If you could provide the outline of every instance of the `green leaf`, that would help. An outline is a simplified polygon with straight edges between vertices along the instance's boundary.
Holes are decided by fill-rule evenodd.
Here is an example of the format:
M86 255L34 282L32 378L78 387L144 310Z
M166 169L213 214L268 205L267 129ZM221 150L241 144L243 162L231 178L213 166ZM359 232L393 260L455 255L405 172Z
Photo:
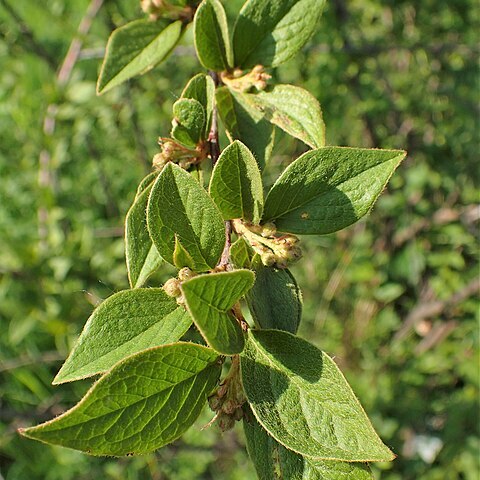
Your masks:
M146 281L150 275L156 271L163 261L155 246L153 244L147 228L146 211L149 195L154 183L150 183L136 198L133 204L127 214L125 224L125 248L127 269L130 286L133 288L141 287Z
M264 329L275 329L287 331L293 333L297 332L301 320L302 306L302 295L294 277L288 269L279 269L263 266L260 261L255 268L256 279L253 287L246 296L247 303L253 318L257 326Z
M241 358L242 381L247 399L259 423L282 445L302 455L319 460L335 460L351 462L389 461L394 458L393 453L382 443L357 399L337 366L326 354L307 342L289 333L276 330L250 330L247 343Z
M192 176L175 164L169 163L161 172L152 188L147 207L147 221L149 232L154 244L162 257L171 264L180 267L187 266L198 272L206 271L214 268L217 264L223 251L225 243L225 229L222 217L218 209L207 193ZM174 256L176 244L179 241L192 260L192 264L182 265L175 263Z
M219 208L225 220L242 218L255 224L259 224L263 210L263 188L260 170L254 156L244 144L239 141L235 141L224 149L213 169L209 190L210 195Z
M192 320L183 307L179 305L160 288L127 290L116 293L104 301L93 313L88 320L74 348L52 383L57 384L84 378L107 371L115 364L130 355L149 348L178 341L190 327Z
M227 21L226 15L222 3L218 0L204 0L197 9L194 20L194 35L196 51L200 62L205 68L216 71L220 71L227 70L232 64L232 54Z
M396 168L406 155L405 151L336 147L327 147L307 152L289 165L273 186L266 198L264 210L264 221L274 221L279 231L300 234L325 234L334 232L353 224L369 212Z
M317 461L306 458L305 461L305 468L303 480L374 480L370 467L366 463L346 462L322 461Z
M96 383L77 405L59 417L35 427L19 430L22 434L30 438L83 451L95 455L119 456L148 453L168 444L182 435L195 421L219 377L221 369L217 354L208 348L190 343L178 343L153 348L134 355L119 363Z
M138 186L136 192L135 199L135 201L145 189L151 185L153 185L153 183L159 172L160 171L153 171L144 177Z
M213 80L210 76L202 74L198 74L191 79L183 90L181 97L184 98L188 98L196 100L203 106L206 114L206 118L204 134L204 138L207 138L211 127L212 116L215 102L215 84Z
M285 448L274 439L261 427L254 417L252 420L243 422L248 453L254 464L260 480L278 480L279 478L289 480L373 480L369 467L366 464L328 461L313 461Z
M274 142L274 127L265 119L263 114L253 107L247 99L245 94L233 92L226 87L217 88L216 97L218 110L223 123L227 131L228 136L231 141L238 139L244 143L254 155L262 171L271 154Z
M107 44L105 56L97 84L97 93L101 94L137 75L145 73L166 58L176 45L182 34L182 21L172 23L162 20L153 22L148 20L138 20L129 23L115 30L111 35Z
M245 268L250 269L253 256L254 253L249 244L241 235L231 246L230 249L230 256L233 263L236 268Z
M224 272L198 276L182 283L182 289L188 309L196 325L209 345L218 352L227 355L240 353L244 347L244 337L241 327L230 311L235 304L252 286L254 282L254 273L247 270L237 270L230 272Z
M305 44L311 36L321 15L325 2L324 0L248 0L241 10L236 22L233 33L234 65L243 69L252 68L258 64L265 66L277 66L294 56Z
M196 100L182 98L173 104L173 112L174 116L173 127L171 134L174 139L187 146L194 148L203 137L205 131L206 113L204 108L201 103Z
M325 126L323 121L321 108L316 98L307 91L301 88L290 85L277 85L269 90L263 91L256 94L249 94L245 96L258 110L262 112L269 121L291 135L301 140L312 148L319 148L325 146Z

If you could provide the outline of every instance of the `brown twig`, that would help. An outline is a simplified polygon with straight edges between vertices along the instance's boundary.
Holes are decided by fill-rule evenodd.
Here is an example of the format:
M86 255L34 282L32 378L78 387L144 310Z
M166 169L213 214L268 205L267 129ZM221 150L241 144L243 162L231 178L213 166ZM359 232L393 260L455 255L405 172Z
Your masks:
M220 150L218 128L218 114L216 105L215 103L212 115L212 123L208 139L209 144L210 156L212 160L212 167L216 164L220 155ZM230 221L225 221L225 232L226 240L225 245L218 267L227 269L230 262L230 254L231 240L232 226ZM216 87L218 86L219 80L218 75L215 71L210 71L209 74L214 81Z
M445 301L440 300L422 301L415 307L406 318L401 328L396 333L393 339L394 342L398 342L406 338L411 330L421 321L425 319L447 314L448 315L454 307L468 298L480 292L480 279L476 278L469 283L464 287L458 291Z
M63 360L64 356L55 351L47 351L36 357L32 357L28 355L23 355L19 357L2 361L0 368L0 373L5 372L19 368L25 366L38 364L53 363Z

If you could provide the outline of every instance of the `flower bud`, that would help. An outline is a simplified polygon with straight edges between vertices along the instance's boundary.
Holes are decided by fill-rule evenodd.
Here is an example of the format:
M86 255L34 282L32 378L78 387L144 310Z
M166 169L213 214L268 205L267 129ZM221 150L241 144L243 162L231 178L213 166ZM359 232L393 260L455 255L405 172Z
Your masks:
M209 407L215 412L219 410L222 405L223 400L222 399L218 397L219 396L215 394L208 398Z
M273 222L269 222L265 224L264 223L261 233L262 237L271 237L275 235L276 231L276 227L274 223Z
M163 287L163 288L166 294L171 297L175 297L176 298L181 296L182 294L180 287L180 283L178 279L174 278L172 278L166 281Z
M183 267L178 273L178 278L181 282L186 281L194 277L196 275L195 274L190 268L186 267Z
M223 413L218 416L217 422L222 432L224 432L230 430L234 427L235 421L232 417L226 414Z
M238 407L233 414L233 418L237 421L238 421L242 420L244 416L244 412L242 407Z

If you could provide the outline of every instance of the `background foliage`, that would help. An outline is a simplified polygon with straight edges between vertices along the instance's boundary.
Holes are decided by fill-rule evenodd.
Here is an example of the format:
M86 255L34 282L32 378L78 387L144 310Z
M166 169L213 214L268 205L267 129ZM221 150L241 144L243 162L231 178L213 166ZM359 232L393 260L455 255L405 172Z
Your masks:
M385 441L400 457L392 464L375 466L377 479L476 479L479 467L478 276L478 165L474 165L478 147L478 10L472 0L427 1L330 0L315 36L301 55L272 72L276 82L300 84L314 93L322 104L327 130L327 144L407 149L410 154L367 220L338 234L308 239L304 260L294 271L304 292L304 321L299 333L335 357ZM83 40L80 56L66 84L56 74L90 2L85 0L36 2L0 0L0 245L0 478L10 479L234 479L255 478L246 457L240 430L221 436L214 430L193 429L181 440L153 455L117 460L93 458L66 449L50 447L17 436L15 429L52 417L75 403L90 385L88 381L53 388L50 383L92 309L100 300L128 286L124 263L122 223L140 178L148 171L151 158L158 150L155 139L170 129L171 108L187 79L199 70L189 34L171 58L149 74L97 98L94 87L106 39L113 28L141 15L136 1L105 1ZM279 135L267 183L272 183L279 168L303 151L301 142ZM242 2L224 2L231 14ZM211 416L206 411L197 426L207 423Z

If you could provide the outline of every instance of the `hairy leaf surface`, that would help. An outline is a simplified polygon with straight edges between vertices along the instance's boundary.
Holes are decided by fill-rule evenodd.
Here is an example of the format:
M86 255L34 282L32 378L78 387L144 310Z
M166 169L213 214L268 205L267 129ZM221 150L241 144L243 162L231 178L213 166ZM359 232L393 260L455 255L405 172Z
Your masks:
M149 195L153 185L153 181L155 177L146 177L150 182L138 195L127 214L125 224L125 247L127 271L130 285L133 288L141 287L146 281L151 274L155 272L162 263L162 259L156 248L153 244L147 228L146 211Z
M206 115L204 138L207 138L211 127L212 113L213 113L215 98L215 85L213 80L210 76L202 74L198 74L191 79L183 90L181 97L186 98L193 99L199 102L204 108Z
M312 148L319 148L325 146L325 126L323 120L321 108L316 98L306 90L292 85L277 85L268 90L260 92L257 94L249 94L245 96L258 110L262 112L269 121L291 135L301 140Z
M145 176L139 184L136 191L135 200L137 199L139 195L151 185L153 185L153 183L159 172L160 171L154 171Z
M244 337L241 327L230 311L234 305L252 286L254 282L254 273L247 270L235 270L237 271L200 275L181 284L187 307L193 318L194 322L209 345L218 352L227 355L240 353L244 347Z
M149 198L147 209L147 222L150 235L161 256L170 263L180 268L185 266L199 272L210 270L216 266L222 254L225 242L225 232L223 220L219 210L205 191L192 176L175 164L169 163L162 171L156 180ZM174 255L178 241L188 254L190 261L185 261L183 265L175 262Z
M253 107L247 99L245 94L230 91L227 87L222 87L217 89L216 96L217 104L220 116L227 131L228 138L232 141L237 139L243 142L254 155L262 171L271 154L274 142L274 128L265 118L263 114Z
M260 170L254 156L245 145L239 141L235 141L223 150L213 170L209 188L209 193L219 208L225 220L241 218L258 225L261 218L263 209L263 188Z
M165 59L176 45L182 35L182 21L172 23L162 20L154 22L144 19L131 22L115 30L111 35L107 44L105 56L97 85L97 92L101 94L135 76L146 72Z
M172 137L181 143L189 147L194 148L203 137L205 133L206 113L204 108L200 102L193 99L182 98L173 104L173 112L174 116L172 132L171 133Z
M190 343L178 343L153 348L134 355L119 363L96 383L76 406L57 418L37 426L21 430L22 434L30 438L83 451L95 455L119 456L148 453L168 444L182 435L193 423L199 415L208 395L214 387L220 375L221 367L217 361L218 355L211 349Z
M256 277L254 286L248 293L246 297L247 303L257 326L264 329L276 329L296 333L300 324L302 311L302 294L291 272L287 269L279 269L263 266L260 261L255 267L255 271Z
M244 420L243 424L247 443L247 449L256 469L259 480L276 480L280 479L297 480L373 480L369 467L365 464L330 461L312 461L286 448L280 444L263 429L254 418L248 422Z
M252 260L254 253L247 241L241 236L231 245L230 250L230 254L231 260L236 268L246 268L250 269Z
M190 315L160 288L126 290L114 294L97 307L88 320L75 346L53 382L55 384L76 380L107 371L115 364L130 355L148 348L174 342L180 339L188 329L192 322Z
M242 8L236 22L233 33L234 66L246 69L251 68L258 64L265 66L277 66L291 58L302 48L312 35L322 12L325 2L324 0L248 0Z
M219 0L204 0L199 6L195 15L194 24L194 34L196 51L200 62L205 68L216 71L222 71L228 69L232 64L232 54L226 14L222 4Z
M246 347L241 356L242 381L248 401L258 421L278 442L299 454L319 460L335 460L351 462L391 461L395 456L382 442L374 430L368 418L336 364L324 353L309 343L289 333L276 330L250 330Z
M368 213L379 196L396 168L406 155L405 151L338 147L326 147L306 153L289 165L270 190L265 201L264 214L264 221L274 221L279 231L301 234L326 234L340 230L354 223Z

